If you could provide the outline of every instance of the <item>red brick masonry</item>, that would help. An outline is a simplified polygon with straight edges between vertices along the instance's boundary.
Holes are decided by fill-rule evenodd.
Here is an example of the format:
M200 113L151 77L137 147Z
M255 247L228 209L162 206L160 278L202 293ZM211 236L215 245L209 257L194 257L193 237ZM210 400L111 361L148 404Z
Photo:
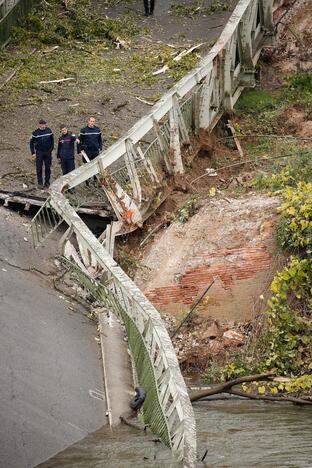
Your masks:
M192 303L196 297L200 289L208 285L214 278L218 277L222 282L224 289L230 289L234 281L248 279L253 277L259 272L269 268L271 256L268 251L266 246L262 244L256 247L248 245L242 248L228 249L222 251L211 253L204 252L196 255L191 261L198 265L189 269L184 274L177 278L177 284L173 284L156 288L145 293L149 300L156 306L160 306L179 303L187 305Z

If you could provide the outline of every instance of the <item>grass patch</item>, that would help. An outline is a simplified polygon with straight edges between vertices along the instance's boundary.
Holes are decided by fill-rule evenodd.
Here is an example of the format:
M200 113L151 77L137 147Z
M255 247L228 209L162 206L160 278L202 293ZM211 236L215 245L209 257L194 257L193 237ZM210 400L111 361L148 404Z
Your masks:
M291 112L301 114L303 120L312 120L312 74L308 72L290 76L284 86L277 90L257 89L247 90L243 92L235 107L237 118L235 125L235 129L238 135L277 135L290 134L296 132L296 125L300 129L301 121L291 120ZM293 145L289 141L285 144L279 140L267 140L258 138L254 140L246 140L246 147L249 157L267 153L268 156L272 156L272 153L283 154L285 145L290 149Z
M250 113L258 112L262 112L275 109L279 100L279 92L273 92L269 90L261 89L252 89L244 92L239 99L237 103L235 108L239 113L243 112Z

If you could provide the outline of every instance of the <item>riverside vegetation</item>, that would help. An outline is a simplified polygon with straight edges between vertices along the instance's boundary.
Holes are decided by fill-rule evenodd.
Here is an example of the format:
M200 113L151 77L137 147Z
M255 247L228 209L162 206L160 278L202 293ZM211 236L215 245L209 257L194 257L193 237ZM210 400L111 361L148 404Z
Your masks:
M304 113L307 120L311 119L310 111L312 100L312 74L307 72L289 77L285 86L277 91L257 90L246 92L237 104L236 129L241 137L256 135L244 144L250 158L256 162L253 167L255 175L250 183L242 191L257 190L280 196L279 219L276 229L276 243L287 260L282 269L276 273L270 287L271 295L264 314L261 318L261 327L254 334L249 345L229 357L227 363L224 367L213 366L207 370L205 376L208 381L222 381L250 374L271 372L280 377L277 382L266 382L243 384L243 390L256 391L261 394L289 393L298 396L312 396L312 152L310 138L287 140L287 129L281 123L281 118L291 108ZM273 162L265 159L282 157ZM270 134L281 138L270 138ZM256 117L251 120L251 114ZM264 138L261 134L267 134Z

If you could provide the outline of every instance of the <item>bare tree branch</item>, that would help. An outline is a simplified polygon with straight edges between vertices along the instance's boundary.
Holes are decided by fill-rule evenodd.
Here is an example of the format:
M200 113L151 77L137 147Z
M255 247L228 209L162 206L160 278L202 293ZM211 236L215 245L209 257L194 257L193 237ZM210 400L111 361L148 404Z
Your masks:
M190 394L191 403L207 396L214 395L218 393L222 393L226 392L230 393L229 391L233 386L238 385L242 383L263 380L268 380L268 378L276 375L272 372L267 372L269 373L251 375L247 376L240 377L224 383L214 386L213 388L195 391Z
M237 390L230 390L229 393L238 396L244 397L249 399L258 400L285 402L291 402L295 404L301 405L305 404L312 405L312 400L303 399L299 398L284 396L275 396L265 395L251 394L243 391Z

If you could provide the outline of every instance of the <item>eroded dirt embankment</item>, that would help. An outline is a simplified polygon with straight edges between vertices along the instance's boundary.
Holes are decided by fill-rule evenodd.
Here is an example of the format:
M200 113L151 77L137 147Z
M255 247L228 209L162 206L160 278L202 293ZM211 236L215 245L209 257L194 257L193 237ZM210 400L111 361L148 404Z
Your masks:
M144 257L144 264L147 268L137 275L136 280L146 295L157 308L163 311L169 311L178 316L188 308L213 280L216 280L204 304L199 307L199 315L212 317L222 320L242 320L252 318L255 299L263 292L263 285L269 280L275 268L275 257L276 253L272 234L275 219L275 209L278 204L277 198L255 195L237 199L233 198L206 199L203 207L186 223L175 222L167 229L158 235Z
M184 224L176 220L166 229L156 235L153 241L146 249L141 264L146 266L137 273L135 280L149 299L161 313L170 331L175 329L192 305L201 295L212 281L215 281L207 295L196 309L195 318L177 334L174 345L181 364L186 367L205 368L212 357L216 357L221 352L245 344L254 319L264 307L269 285L280 262L280 257L275 242L274 229L277 218L276 209L279 202L278 198L255 194L237 198L204 199L202 208Z
M308 91L296 83L297 76L302 80L309 79L307 75L297 75L311 71L311 39L310 2L302 0L279 10L275 20L278 24L276 44L264 50L260 85L254 93L245 97L243 103L231 118L241 138L242 154L238 154L235 144L230 149L224 139L220 128L208 140L207 151L193 162L192 175L186 175L186 181L192 182L208 168L215 167L218 175L214 178L205 177L190 185L202 198L200 210L185 223L175 221L166 229L158 233L142 254L142 264L147 267L138 272L135 279L152 303L161 311L170 331L175 329L192 305L210 283L215 281L204 300L196 309L195 317L188 325L180 330L174 341L175 346L180 362L184 368L206 368L212 360L221 364L225 363L227 353L247 343L257 324L259 313L264 311L271 281L285 259L284 255L276 245L275 232L278 215L276 209L280 202L279 198L253 192L251 180L260 174L279 172L287 163L287 158L276 165L262 160L287 155L294 157L307 153L311 147L312 130ZM242 157L253 162L222 172L219 166L240 163ZM209 192L212 186L216 189L217 198L213 198ZM264 134L270 134L273 138L259 138ZM247 135L256 137L243 139ZM288 140L289 135L296 140Z

